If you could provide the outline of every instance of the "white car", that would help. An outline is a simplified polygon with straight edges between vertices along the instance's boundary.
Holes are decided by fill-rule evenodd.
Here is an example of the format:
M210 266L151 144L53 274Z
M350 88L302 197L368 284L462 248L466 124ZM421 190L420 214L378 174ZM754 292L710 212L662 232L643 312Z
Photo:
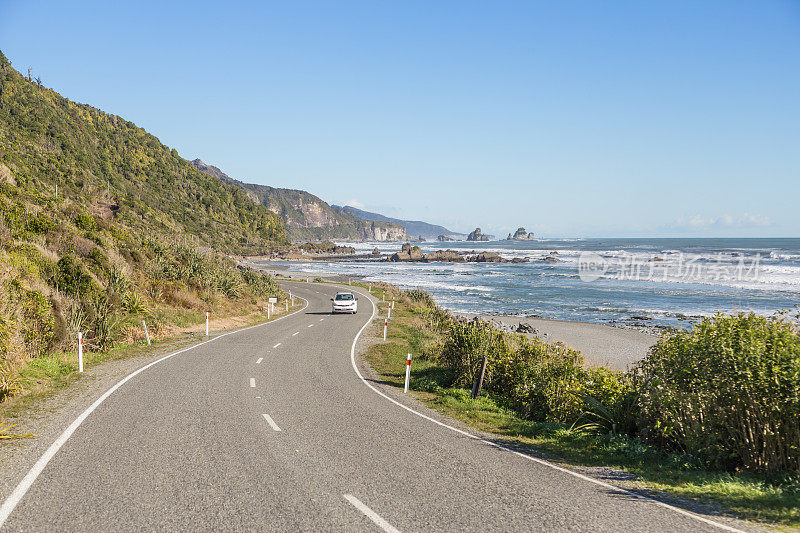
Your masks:
M352 292L342 292L336 294L334 298L331 298L332 304L332 313L350 313L357 314L357 308L358 300Z

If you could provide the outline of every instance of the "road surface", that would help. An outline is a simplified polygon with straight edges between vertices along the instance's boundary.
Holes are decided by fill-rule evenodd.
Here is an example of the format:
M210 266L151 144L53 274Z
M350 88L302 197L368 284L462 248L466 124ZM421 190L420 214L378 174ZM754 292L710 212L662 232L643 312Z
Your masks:
M278 321L227 335L154 364L124 383L96 407L58 448L38 475L28 475L29 487L6 500L3 531L263 530L280 531L723 531L716 524L534 461L423 418L375 392L381 385L362 380L350 360L355 338L373 315L374 307L367 294L360 295L358 315L329 315L330 298L338 289L330 285L292 283L293 293L308 300L308 307Z

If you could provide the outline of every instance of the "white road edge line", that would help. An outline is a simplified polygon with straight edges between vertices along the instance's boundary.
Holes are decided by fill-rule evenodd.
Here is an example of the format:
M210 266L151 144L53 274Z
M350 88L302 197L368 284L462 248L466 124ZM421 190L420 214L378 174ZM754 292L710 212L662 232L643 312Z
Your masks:
M256 362L256 364L260 364L263 360L263 357L259 358Z
M289 317L302 311L309 305L308 300L298 297L306 302L302 308L274 320L260 324L225 333L162 357L142 367L123 378L102 395L76 418L58 438L49 447L5 500L0 508L0 529L44 469L53 457L91 413L112 394L130 380L147 369L172 357L212 342L229 335L264 326Z
M270 426L274 431L278 432L282 431L280 427L276 424L269 414L264 414L262 415Z
M250 378L250 386L251 388L255 388L256 384L255 383L255 378Z
M379 395L405 410L424 419L462 435L479 441L490 446L507 451L525 459L567 474L590 483L640 499L668 509L682 515L693 518L706 524L734 533L746 533L745 531L732 527L660 501L610 484L570 470L541 459L523 453L459 429L421 413L397 401L376 388L365 379L357 367L355 360L355 350L358 340L366 328L372 323L376 316L377 310L375 302L368 298L372 304L373 310L372 315L357 333L351 347L351 364L356 374L366 386Z
M383 530L388 533L401 533L398 529L394 527L354 496L350 494L344 494L343 497Z
M278 347L281 346L282 343L278 342L280 343L277 343L277 344L273 346L273 349Z

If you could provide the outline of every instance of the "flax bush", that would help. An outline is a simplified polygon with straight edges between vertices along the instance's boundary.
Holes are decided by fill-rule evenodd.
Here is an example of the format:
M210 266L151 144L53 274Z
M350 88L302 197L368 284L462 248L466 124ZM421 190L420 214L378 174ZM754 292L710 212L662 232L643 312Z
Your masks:
M748 314L730 316L719 315L704 320L689 331L679 331L663 337L640 366L641 430L644 437L662 446L677 449L699 457L714 466L730 469L742 468L761 472L800 471L800 338L789 322Z

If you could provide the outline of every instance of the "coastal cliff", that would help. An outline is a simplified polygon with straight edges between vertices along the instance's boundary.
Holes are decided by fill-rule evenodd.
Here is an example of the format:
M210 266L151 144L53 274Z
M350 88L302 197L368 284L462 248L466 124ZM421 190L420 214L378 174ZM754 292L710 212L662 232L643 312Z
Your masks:
M241 188L254 203L266 206L271 211L281 217L284 221L289 238L294 241L338 239L352 241L405 241L410 240L404 227L395 223L363 220L351 212L336 206L332 206L313 194L300 190L286 189L247 183L231 178L217 167L205 163L198 158L190 162L200 170L224 182Z

